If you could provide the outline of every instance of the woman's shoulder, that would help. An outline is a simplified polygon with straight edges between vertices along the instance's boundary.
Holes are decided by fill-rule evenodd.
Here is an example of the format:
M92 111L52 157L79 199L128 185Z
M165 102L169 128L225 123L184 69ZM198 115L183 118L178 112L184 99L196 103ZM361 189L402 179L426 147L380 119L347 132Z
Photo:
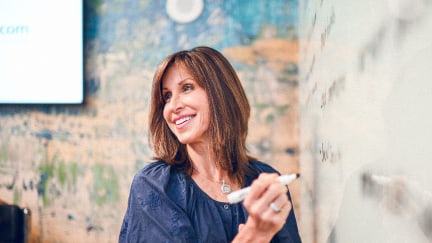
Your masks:
M135 177L145 176L146 177L158 176L164 175L169 173L170 167L167 163L164 162L159 160L160 161L156 161L150 162L143 167L136 173Z
M158 174L164 171L169 171L171 166L165 162L161 160L156 160L158 161L154 161L150 162L147 164L142 168L140 170L138 173L148 174L152 174L156 173Z
M156 182L161 184L166 183L171 179L176 178L177 178L179 174L180 174L178 170L173 168L170 165L163 161L159 160L159 161L150 162L150 163L146 165L137 172L134 177L134 182Z
M246 179L245 184L245 186L247 186L251 184L254 179L258 178L258 177L260 173L275 173L280 174L277 170L270 165L264 162L257 160L249 160L249 164L245 179Z
M267 163L261 161L255 160L249 162L250 166L259 173L265 172L268 173L280 173L277 170Z

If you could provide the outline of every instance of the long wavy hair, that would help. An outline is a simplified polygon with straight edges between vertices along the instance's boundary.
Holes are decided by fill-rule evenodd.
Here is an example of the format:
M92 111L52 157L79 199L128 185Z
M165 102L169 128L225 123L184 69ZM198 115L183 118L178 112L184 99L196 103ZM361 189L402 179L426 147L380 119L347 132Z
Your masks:
M149 119L150 142L153 146L156 160L162 160L171 165L181 167L187 174L191 175L193 170L191 162L188 156L185 144L181 144L169 127L163 117L163 112L165 104L162 94L162 82L167 71L171 66L180 64L187 69L195 80L206 92L209 100L210 120L208 133L211 140L209 146L219 167L227 171L229 176L241 184L244 184L244 177L248 172L248 161L255 159L247 154L246 141L248 130L248 122L250 115L250 106L244 90L236 72L227 59L219 52L211 47L201 46L188 50L182 50L166 57L158 67L153 78Z

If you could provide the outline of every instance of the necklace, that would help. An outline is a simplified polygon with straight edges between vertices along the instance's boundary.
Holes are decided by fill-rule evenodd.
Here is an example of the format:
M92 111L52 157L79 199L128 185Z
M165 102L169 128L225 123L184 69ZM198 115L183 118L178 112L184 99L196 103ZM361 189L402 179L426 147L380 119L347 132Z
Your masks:
M214 183L221 183L221 187L220 188L222 193L226 195L227 194L229 194L232 190L231 186L224 181L226 180L222 179L220 182L216 182L204 176L202 176L204 178L209 181L213 182ZM198 170L194 168L194 172L195 170L200 177L201 175L199 171Z
M222 193L227 194L229 194L231 191L232 190L230 185L224 182L226 181L222 179L221 184L222 182L221 189Z

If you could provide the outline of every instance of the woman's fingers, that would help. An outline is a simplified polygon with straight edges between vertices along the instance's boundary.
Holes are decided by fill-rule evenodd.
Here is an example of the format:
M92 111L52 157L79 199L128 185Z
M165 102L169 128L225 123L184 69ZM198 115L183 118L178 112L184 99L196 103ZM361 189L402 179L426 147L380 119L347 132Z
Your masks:
M252 184L250 191L243 202L244 205L249 214L249 217L246 223L249 227L263 234L268 234L273 235L283 227L290 212L292 207L287 195L287 187L280 182L277 174L262 173Z
M286 195L281 195L278 197L268 205L266 210L262 212L261 219L264 221L268 221L272 223L273 224L283 226L288 215L292 207Z
M280 213L282 210L283 209L288 206L289 207L291 206L286 195L281 195L278 197L273 201L269 204L269 207L272 211L272 213Z
M278 176L277 174L273 173L272 174L268 173L261 173L257 179L253 181L252 185L251 186L251 190L248 195L250 199L251 197L252 199L256 198L260 198L265 191L266 191L270 184L276 181Z
M287 194L286 196L287 188L283 184L279 182L277 178L279 176L276 174L263 173L251 184L251 190L247 197L245 198L244 203L245 207L250 209L249 214L260 214L267 210L272 203L277 200L281 201L276 206L284 206L288 201ZM272 207L275 208L275 206Z
M239 224L238 229L239 233L244 227L244 224Z

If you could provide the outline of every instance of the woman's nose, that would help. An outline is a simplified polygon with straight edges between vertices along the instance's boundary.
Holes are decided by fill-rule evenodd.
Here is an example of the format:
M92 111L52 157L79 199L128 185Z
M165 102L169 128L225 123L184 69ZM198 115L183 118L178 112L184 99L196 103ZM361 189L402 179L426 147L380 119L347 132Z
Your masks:
M173 95L171 98L170 102L171 108L173 112L177 112L181 110L182 108L183 110L184 105L182 99L179 95Z

